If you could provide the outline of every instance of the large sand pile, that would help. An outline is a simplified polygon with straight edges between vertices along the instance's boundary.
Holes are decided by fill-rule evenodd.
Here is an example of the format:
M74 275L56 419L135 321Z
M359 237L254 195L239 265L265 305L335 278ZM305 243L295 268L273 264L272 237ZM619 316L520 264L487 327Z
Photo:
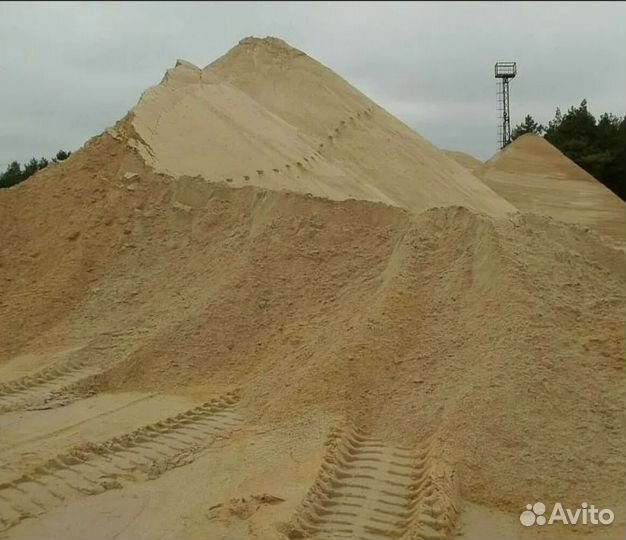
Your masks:
M551 217L565 222L585 225L613 238L623 245L626 244L626 205L622 200L558 150L542 137L530 133L522 136L496 154L481 169L473 171L491 188L522 211Z
M7 464L0 472L0 527L19 539L59 534L69 540L97 532L98 538L419 538L487 538L491 521L503 520L512 538L541 536L520 527L517 515L531 500L558 501L576 507L586 500L615 510L618 520L593 538L623 538L626 492L624 397L625 256L593 232L538 216L508 213L513 208L431 145L376 106L344 141L334 140L299 170L295 154L321 139L338 112L368 111L367 99L323 66L277 40L247 40L203 71L181 63L111 131L93 139L67 160L0 194L1 266L0 305L12 313L1 321L0 370L0 426L7 438L0 451ZM585 537L588 527L552 527L557 538ZM216 395L227 396L183 412L182 398L205 402ZM295 166L270 173L277 159ZM87 520L100 526L89 531L76 524ZM142 408L127 398L157 401ZM480 514L478 530L466 516ZM183 121L189 123L186 147Z
M131 137L145 160L157 170L175 176L199 176L212 181L224 181L236 187L248 185L312 194L336 200L355 199L382 202L416 211L438 206L456 204L496 216L514 212L514 208L428 142L382 109L331 71L303 53L274 38L261 39L249 38L243 40L226 55L202 70L182 61L169 71L159 85L146 91L137 105L112 133L124 139Z

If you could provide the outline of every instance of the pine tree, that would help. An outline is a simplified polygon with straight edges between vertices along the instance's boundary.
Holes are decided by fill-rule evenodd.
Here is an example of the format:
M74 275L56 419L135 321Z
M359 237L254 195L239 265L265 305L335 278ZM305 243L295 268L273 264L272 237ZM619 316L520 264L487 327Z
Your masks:
M38 169L38 163L37 159L33 158L28 162L28 163L24 165L23 175L23 179L25 179L33 175Z
M545 129L542 125L537 123L532 117L531 115L527 115L525 118L523 123L516 126L513 130L511 136L512 140L516 139L522 135L529 133L541 134Z
M6 171L0 175L0 188L7 188L17 184L23 180L23 173L20 164L16 161L12 161L7 167Z
M56 162L60 161L63 161L68 158L71 154L71 152L67 152L63 150L59 150L56 155L56 157L52 160Z
M0 188L7 188L15 185L25 180L38 171L48 166L50 161L42 156L39 160L32 158L29 162L24 165L23 169L19 162L13 161L7 168L5 172L0 174ZM55 163L65 160L71 155L71 151L66 151L60 150L52 160Z

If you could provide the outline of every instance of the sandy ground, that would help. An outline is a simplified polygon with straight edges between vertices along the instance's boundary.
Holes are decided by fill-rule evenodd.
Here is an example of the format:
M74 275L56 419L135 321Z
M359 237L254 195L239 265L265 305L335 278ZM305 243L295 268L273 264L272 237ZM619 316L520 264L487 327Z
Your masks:
M40 519L26 519L10 530L9 538L206 538L208 532L211 538L277 538L282 537L269 523L286 519L315 473L324 429L321 417L316 417L317 429L281 431L265 428L261 425L221 432L207 449L195 449L189 444L183 461L171 461L167 466L147 472L142 480L138 468L126 475L100 475L101 489L88 483L88 479L96 478L95 474L85 478L70 466L56 470L55 475L43 475L32 491L32 498L14 502L31 506L33 513L44 513L34 502L36 496L47 512ZM110 396L104 395L63 409L63 415L70 418L63 424L49 414L47 430L40 430L39 446L48 446L47 439L52 438L52 445L44 453L60 450L62 430L67 435L62 443L80 447L85 441L100 440L140 426L147 422L178 413L188 405L181 397L125 395ZM133 446L132 459L139 461L158 449L163 450L170 444L184 448L189 436L201 430L188 430L171 436L163 444L143 442ZM41 416L25 413L23 430L32 433L42 421ZM109 457L104 466L122 466L123 460L118 453ZM32 441L18 441L15 453L36 447ZM53 498L48 494L53 490L65 496L63 500ZM87 493L90 488L102 494ZM114 401L118 409L110 410ZM77 488L84 485L82 494Z
M626 527L625 386L626 256L590 227L519 212L471 173L377 107L332 72L280 41L248 39L203 71L182 61L113 129L91 140L65 162L48 167L23 184L0 192L0 308L9 313L0 323L0 538L199 539L393 538L532 539L623 538ZM518 514L537 499L577 507L584 500L616 511L616 523L599 530L587 526L522 528ZM357 103L372 109L351 133L344 118ZM314 149L337 125L347 144ZM323 172L297 156L309 144ZM271 175L273 160L287 156L294 166ZM206 160L198 140L207 135ZM191 137L185 154L185 122Z

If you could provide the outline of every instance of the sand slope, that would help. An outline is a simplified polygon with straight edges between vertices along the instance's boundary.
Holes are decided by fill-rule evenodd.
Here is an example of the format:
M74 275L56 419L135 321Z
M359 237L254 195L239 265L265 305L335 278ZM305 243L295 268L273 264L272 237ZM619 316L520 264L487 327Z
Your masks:
M461 205L493 216L503 216L516 211L513 207L428 142L382 109L331 71L303 53L274 38L258 39L244 39L227 54L203 70L181 61L167 73L161 84L146 91L137 105L112 133L133 141L146 161L158 170L174 176L200 176L211 181L223 181L237 187L248 185L306 193L338 200L350 198L382 202L416 211L452 204Z
M458 151L448 150L442 150L446 155L454 160L462 166L474 174L478 170L483 167L484 163L476 158L466 153Z
M525 134L489 160L476 173L487 185L522 211L551 217L567 222L585 225L613 238L622 244L626 243L626 204L608 189L540 136Z
M434 209L416 216L398 208L364 201L331 201L249 187L241 189L190 179L174 181L150 171L123 144L105 136L91 142L67 162L39 174L32 181L1 194L0 214L5 235L0 260L16 269L1 289L0 302L11 307L12 317L4 322L3 361L28 353L45 361L49 352L57 351L43 389L34 379L5 387L2 404L9 411L40 404L80 406L87 392L136 391L191 393L205 399L237 389L240 396L236 413L247 441L256 430L315 428L315 437L330 435L330 425L340 426L339 451L359 452L381 443L427 456L429 473L452 483L439 494L451 532L460 506L453 493L479 504L514 514L520 503L540 491L546 499L575 502L584 496L618 510L625 497L623 446L626 438L622 417L625 290L624 254L605 246L595 234L537 217L496 222L461 208ZM335 468L333 455L320 446L318 457L303 457L311 474L292 486L267 483L262 474L265 453L246 472L237 496L250 495L243 487L251 485L290 501L275 509L271 534L294 534L307 524L308 509L299 507L309 489L314 500L339 494L319 492L318 459L331 460L325 469L340 478L351 469ZM295 442L285 439L266 453L297 451L307 435ZM406 531L428 531L415 515ZM212 522L203 522L196 533L218 530ZM562 450L576 435L576 454ZM175 448L155 446L175 460ZM58 228L51 228L44 216L55 216ZM354 438L354 426L367 435ZM19 208L21 220L10 217Z

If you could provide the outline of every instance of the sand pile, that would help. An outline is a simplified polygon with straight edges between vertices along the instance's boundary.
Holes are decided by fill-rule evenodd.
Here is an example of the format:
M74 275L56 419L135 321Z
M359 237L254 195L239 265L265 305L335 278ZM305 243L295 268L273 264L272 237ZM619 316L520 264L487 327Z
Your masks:
M462 166L471 172L474 173L483 167L484 163L476 158L466 153L458 151L448 150L442 150L446 155L454 160Z
M249 185L311 194L336 200L355 199L375 201L419 211L432 207L455 204L496 216L512 213L515 209L429 143L386 112L331 71L303 53L274 38L260 39L248 38L203 71L181 60L169 71L160 84L146 91L137 105L111 133L123 140L131 140L147 163L158 171L175 176L199 176L207 180L225 182L235 187Z
M473 171L491 188L522 211L551 217L565 222L586 225L612 238L622 245L626 245L626 205L622 200L544 139L538 135L525 134L487 161L481 169Z
M520 536L518 514L528 500L562 501L574 507L589 499L614 510L619 519L607 534L623 535L626 493L624 349L626 258L596 233L540 216L518 214L469 173L318 63L277 40L247 40L203 71L181 62L111 131L93 139L67 160L0 194L1 262L0 305L12 314L1 323L0 374L48 372L18 386L0 385L0 409L36 403L38 384L80 407L87 390L98 395L127 390L208 398L236 391L241 438L225 439L207 456L226 474L216 491L227 489L229 502L174 517L167 538L195 535L249 538L293 538L338 533L327 507L343 510L346 474L361 475L369 494L396 473L404 483L397 494L404 520L390 524L390 535L453 537L470 502L510 514ZM355 111L373 109L352 135L315 151L315 144L327 130L320 120ZM213 481L202 467L185 481L183 467L168 473L181 481L166 488L182 498ZM352 534L376 517L377 505L356 505ZM361 470L356 463L375 448L380 454L381 470ZM308 146L327 174L293 156ZM561 539L584 535L585 528L552 529ZM296 165L272 175L270 164L279 159ZM27 522L13 537L34 537ZM284 463L299 463L296 473L288 475ZM245 181L243 162L254 169ZM136 436L163 430L163 423ZM362 200L348 200L354 187ZM206 413L193 409L190 422ZM25 468L17 457L14 470Z

